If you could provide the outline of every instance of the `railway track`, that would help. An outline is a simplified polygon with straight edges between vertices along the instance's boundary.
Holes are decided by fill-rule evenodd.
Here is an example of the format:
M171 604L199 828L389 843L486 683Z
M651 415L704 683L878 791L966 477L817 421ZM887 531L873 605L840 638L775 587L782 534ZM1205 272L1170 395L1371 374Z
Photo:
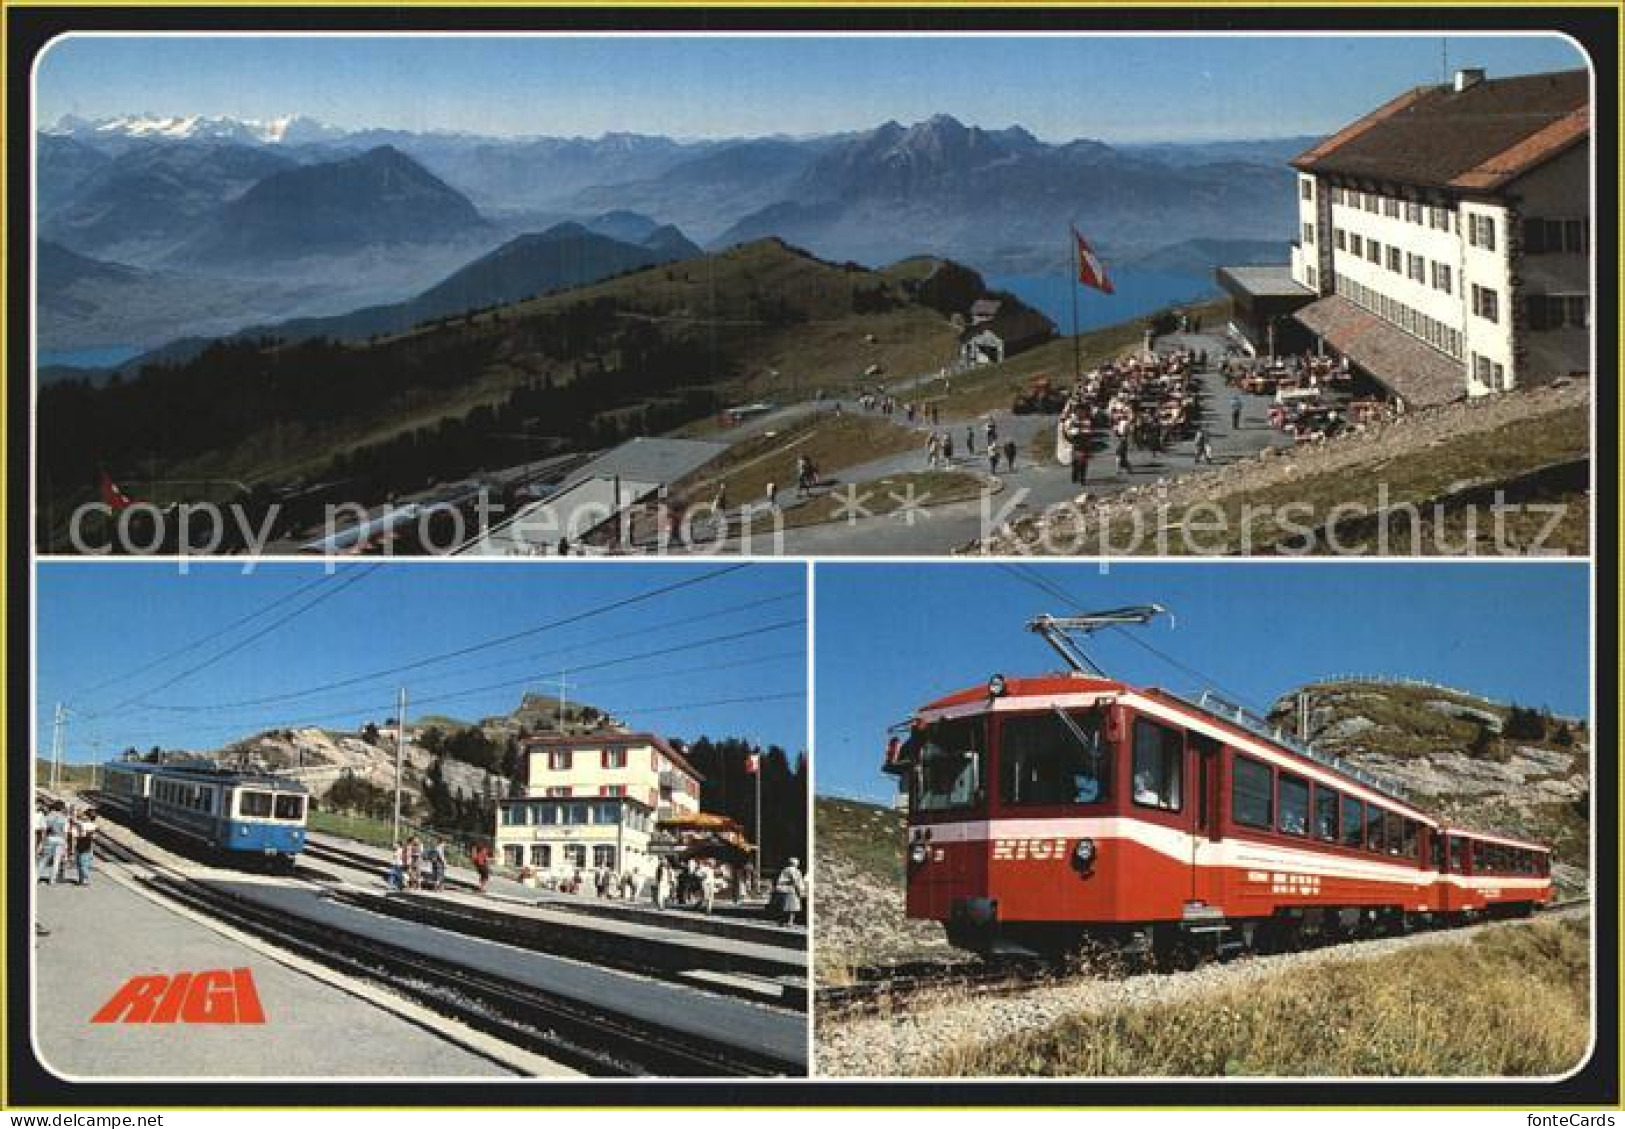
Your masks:
M918 961L855 967L851 972L853 983L818 987L815 994L819 1017L873 1014L894 1010L907 1010L925 998L940 999L952 993L970 996L1015 994L1080 976L1109 976L1114 978L1150 971L1121 960L1115 960L1094 969L1083 967L1068 968L1054 962L1037 961L995 964ZM1545 916L1589 906L1590 898L1575 898L1549 904L1539 914Z
M338 972L385 987L461 1024L517 1047L594 1076L631 1077L771 1076L802 1073L803 1066L721 1038L708 1038L636 1018L403 947L390 941L285 914L203 881L181 875L133 846L104 837L99 845L107 858L129 867L133 878L155 894Z

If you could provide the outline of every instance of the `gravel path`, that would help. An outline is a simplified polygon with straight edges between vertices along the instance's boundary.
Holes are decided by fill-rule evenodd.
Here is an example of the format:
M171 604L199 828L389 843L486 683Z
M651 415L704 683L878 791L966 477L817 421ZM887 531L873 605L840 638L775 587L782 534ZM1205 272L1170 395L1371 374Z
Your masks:
M987 1042L1041 1030L1066 1017L1095 1010L1155 1005L1181 1001L1217 989L1259 983L1329 962L1370 959L1421 945L1463 945L1485 930L1520 927L1520 922L1499 922L1465 928L1350 943L1317 950L1215 963L1188 973L1135 975L1119 980L1080 978L1057 985L1046 985L1016 996L948 997L941 1002L890 1015L852 1017L816 1022L816 1074L828 1077L886 1077L915 1075L941 1049L960 1042ZM1541 920L1588 912L1587 906L1574 906L1542 916Z

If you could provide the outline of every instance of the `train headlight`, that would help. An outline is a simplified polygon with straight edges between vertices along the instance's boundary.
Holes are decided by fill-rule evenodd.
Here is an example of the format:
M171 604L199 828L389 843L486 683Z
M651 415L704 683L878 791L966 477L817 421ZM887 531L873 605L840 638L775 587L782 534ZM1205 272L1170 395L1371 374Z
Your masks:
M1081 838L1075 846L1073 854L1075 860L1081 868L1088 869L1095 860L1097 851L1095 842L1089 838Z
M909 853L910 862L916 866L922 865L928 861L930 852L926 844L922 842L916 842L911 847Z

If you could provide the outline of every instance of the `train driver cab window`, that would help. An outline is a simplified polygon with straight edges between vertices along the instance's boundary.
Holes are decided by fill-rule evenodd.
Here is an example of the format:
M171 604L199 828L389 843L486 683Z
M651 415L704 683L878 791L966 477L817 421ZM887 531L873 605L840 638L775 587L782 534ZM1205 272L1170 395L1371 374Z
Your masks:
M239 792L239 813L242 817L255 818L270 818L273 809L272 797L269 793L249 791Z
M275 818L283 820L298 820L303 818L305 797L298 795L285 794L277 796L275 800Z
M1234 759L1232 778L1232 817L1238 824L1265 829L1273 828L1273 771L1268 765L1238 754Z
M980 719L958 719L935 723L922 734L916 762L914 804L915 811L937 811L974 806L982 802L986 793L987 749L985 722Z
M1000 800L1007 805L1091 804L1107 799L1110 758L1103 737L1103 714L1098 711L1064 711L1055 708L1047 713L1006 715L1000 728Z
M1278 783L1279 803L1278 830L1288 835L1303 836L1307 834L1309 811L1309 784L1300 778L1282 772Z
M1135 720L1132 765L1133 800L1137 805L1178 812L1182 806L1182 784L1184 743L1182 733L1142 718Z

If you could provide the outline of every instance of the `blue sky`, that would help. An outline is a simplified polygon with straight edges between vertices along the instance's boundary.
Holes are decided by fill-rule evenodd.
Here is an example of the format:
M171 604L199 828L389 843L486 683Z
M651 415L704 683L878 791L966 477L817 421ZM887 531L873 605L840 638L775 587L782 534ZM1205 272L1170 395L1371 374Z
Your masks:
M68 112L91 118L141 113L269 118L298 112L339 126L461 130L496 135L593 135L621 131L700 137L812 134L871 127L891 118L910 123L942 111L986 128L1022 124L1044 139L1169 140L1290 136L1328 131L1411 86L1439 81L1445 53L1451 67L1477 65L1499 75L1584 66L1579 51L1558 37L1412 36L971 37L967 36L771 37L493 37L468 35L428 37L76 37L57 42L38 65L37 120L44 127Z
M246 577L238 564L193 565L185 576L172 564L54 564L39 568L38 750L49 752L52 708L60 700L70 705L67 760L97 762L132 746L209 749L267 728L311 723L343 729L391 717L398 686L409 689L408 719L432 712L468 719L509 712L527 689L556 694L558 673L568 671L570 698L599 706L639 727L681 738L737 736L799 752L806 745L806 626L804 565L756 564L599 616L444 662L328 690L331 685L502 636L714 572L729 565L480 564L451 567L437 563L345 564L325 581L321 565L263 565ZM308 609L216 663L204 663L300 608ZM205 646L183 651L189 644L269 607ZM773 699L693 709L696 704L742 698ZM174 651L175 658L133 677L123 677ZM674 653L626 662L614 661L670 648Z
M1174 617L1098 635L1091 653L1108 674L1185 693L1204 688L1191 677L1120 634L1129 633L1258 709L1309 680L1344 674L1423 678L1495 698L1582 716L1588 712L1589 607L1585 564L1130 564L1110 566L1030 564L1087 608L1160 602ZM1032 676L1062 668L1058 657L1024 625L1035 614L1075 612L998 565L820 565L816 576L817 694L815 774L818 792L885 802L893 783L877 771L889 725L906 720L913 709L946 693L982 684L994 673Z

